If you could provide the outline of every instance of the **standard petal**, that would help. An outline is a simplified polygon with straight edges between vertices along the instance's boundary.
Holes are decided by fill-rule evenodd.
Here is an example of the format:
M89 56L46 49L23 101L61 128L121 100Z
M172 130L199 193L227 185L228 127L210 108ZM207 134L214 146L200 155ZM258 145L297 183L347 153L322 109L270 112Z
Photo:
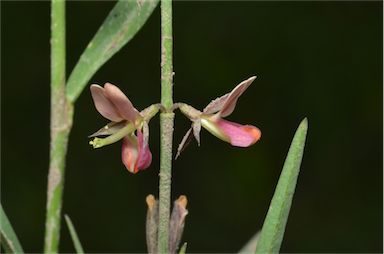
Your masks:
M137 138L134 134L124 137L122 147L122 159L123 163L129 172L134 173L138 172L136 165L136 164L138 157L139 152L138 149L138 145Z
M116 108L117 110L124 119L129 121L131 122L135 122L137 118L141 117L140 114L123 92L116 86L112 84L108 83L107 82L104 86L105 93L108 98L113 104Z
M106 97L105 93L105 89L98 85L94 84L90 86L91 94L96 108L99 113L104 117L114 122L119 122L123 120L123 119L120 114L117 110L114 104Z
M204 108L203 113L208 114L212 114L217 112L221 110L223 107L230 93L228 93L212 101Z
M144 139L143 133L139 130L137 131L138 137L137 136L138 142L138 150L139 152L136 167L137 167L137 171L145 169L149 167L151 163L152 159L152 155L150 150L149 147L148 142L147 144L148 139Z
M231 145L241 147L247 147L255 143L259 140L261 136L261 132L260 131L257 127L250 125L242 125L222 119L219 119L216 123L217 125L222 131L225 135L229 137Z
M234 88L224 102L222 107L219 112L219 113L221 117L225 117L231 114L235 108L238 99L256 78L256 76L254 76L242 82Z

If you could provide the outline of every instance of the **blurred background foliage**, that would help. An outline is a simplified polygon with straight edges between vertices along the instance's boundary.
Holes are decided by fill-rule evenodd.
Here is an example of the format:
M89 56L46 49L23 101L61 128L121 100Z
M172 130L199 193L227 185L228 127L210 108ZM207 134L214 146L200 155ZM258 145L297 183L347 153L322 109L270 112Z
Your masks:
M189 252L236 252L261 227L292 137L301 119L308 116L309 130L302 167L282 248L282 252L382 252L382 139L382 2L174 2L174 39L175 101L187 102L201 109L212 99L229 91L239 82L256 73L258 78L239 102L236 111L228 119L258 126L263 134L261 141L248 149L234 148L203 131L201 148L193 143L173 165L173 200L183 193L189 197L189 213L184 236ZM45 2L1 2L1 137L1 201L26 251L42 252L49 145L49 70L50 3ZM63 212L70 215L87 252L146 252L144 225L146 211L145 198L149 193L157 194L159 150L158 116L151 123L150 145L154 156L152 167L134 176L126 171L120 160L120 143L94 151L89 145L87 136L107 122L94 109L89 91L85 90L76 104L75 123L70 139ZM160 100L160 17L158 8L135 38L114 57L90 81L99 84L111 82L121 87L139 110ZM83 50L113 6L114 2L71 2L67 3L67 74L71 71ZM178 113L174 141L175 149L190 123ZM74 252L67 228L63 223L61 252Z

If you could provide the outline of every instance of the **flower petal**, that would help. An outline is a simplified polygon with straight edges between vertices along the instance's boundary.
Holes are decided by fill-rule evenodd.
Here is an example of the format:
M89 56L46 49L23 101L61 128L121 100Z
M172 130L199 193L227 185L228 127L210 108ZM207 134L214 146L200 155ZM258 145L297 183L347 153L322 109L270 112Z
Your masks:
M208 114L212 114L217 112L221 110L223 107L230 93L228 93L224 95L213 100L203 109L203 113Z
M256 76L254 76L242 82L234 88L224 102L222 107L219 112L219 113L221 117L225 117L231 114L234 110L238 99L242 94L250 85L256 78Z
M99 113L104 117L114 122L119 122L123 120L123 119L120 114L117 110L114 104L106 97L105 93L105 89L98 85L94 84L90 86L91 94L96 108Z
M138 135L138 144L139 152L136 167L137 165L137 170L142 170L148 168L150 165L152 160L152 156L148 143L147 144L148 139L144 139L143 133L139 130L137 131Z
M250 125L242 125L222 119L220 119L216 122L218 126L228 137L229 137L231 145L241 147L247 147L255 143L259 140L261 136L261 132L260 131L257 127Z
M136 173L140 170L146 169L150 166L152 159L152 155L149 149L148 144L144 142L142 131L138 130L137 132L138 136L136 137L134 134L127 136L123 139L122 154L122 160L128 171L132 173Z
M137 143L137 138L134 134L124 137L122 147L122 159L123 163L129 172L134 173L138 172L136 165L137 158L139 153Z
M203 127L213 135L222 140L226 142L230 142L230 140L229 138L220 127L217 123L218 119L219 120L221 119L216 117L218 115L212 115L210 116L205 116L202 118L201 119L201 123Z
M117 110L124 119L129 121L131 122L135 122L137 118L141 117L140 114L136 108L134 108L134 107L130 101L122 91L116 86L112 84L108 83L107 82L104 86L106 96L107 96L112 103L113 103Z

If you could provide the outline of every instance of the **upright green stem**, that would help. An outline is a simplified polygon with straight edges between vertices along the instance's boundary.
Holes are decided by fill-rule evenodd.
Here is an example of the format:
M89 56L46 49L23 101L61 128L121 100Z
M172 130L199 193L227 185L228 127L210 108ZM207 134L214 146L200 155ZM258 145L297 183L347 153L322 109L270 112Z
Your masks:
M58 253L60 227L62 198L64 180L65 160L67 149L68 138L72 124L73 106L66 100L65 81L65 0L52 0L51 7L51 99L51 136L49 173L48 178L46 216L45 233L45 244L44 249L45 253Z
M172 91L173 70L172 57L172 0L161 0L161 102L166 111L160 114L161 149L160 156L160 165L159 200L159 216L158 239L158 253L169 253L169 226L171 190L172 152L172 142L173 134L174 114L172 111L173 104Z
M172 23L172 0L161 0L161 102L168 112L173 106L173 69L173 61L172 63L173 55L173 46Z

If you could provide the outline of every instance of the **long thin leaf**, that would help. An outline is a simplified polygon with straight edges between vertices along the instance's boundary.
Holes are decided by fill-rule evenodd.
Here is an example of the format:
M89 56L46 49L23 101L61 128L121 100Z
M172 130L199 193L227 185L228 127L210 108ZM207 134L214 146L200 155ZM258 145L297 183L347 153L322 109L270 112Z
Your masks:
M305 118L298 127L292 142L277 186L267 214L256 249L256 253L278 253L282 242L289 213L301 164L305 143L308 126L307 118Z
M24 253L24 252L14 231L5 213L1 204L0 205L0 226L1 236L0 241L1 239L1 244L6 252L9 253Z
M65 219L71 236L76 252L76 253L81 254L85 253L82 247L82 246L75 229L71 220L69 216L67 215L65 215Z
M256 249L258 240L259 240L260 234L260 232L257 232L243 247L238 253L239 254L243 254L254 253Z
M106 19L86 48L75 67L69 78L67 86L67 97L70 102L74 102L78 97L88 82L98 69L118 51L128 42L129 42L145 23L157 5L160 0L119 0Z
M179 254L186 254L187 242L185 242L180 249Z

